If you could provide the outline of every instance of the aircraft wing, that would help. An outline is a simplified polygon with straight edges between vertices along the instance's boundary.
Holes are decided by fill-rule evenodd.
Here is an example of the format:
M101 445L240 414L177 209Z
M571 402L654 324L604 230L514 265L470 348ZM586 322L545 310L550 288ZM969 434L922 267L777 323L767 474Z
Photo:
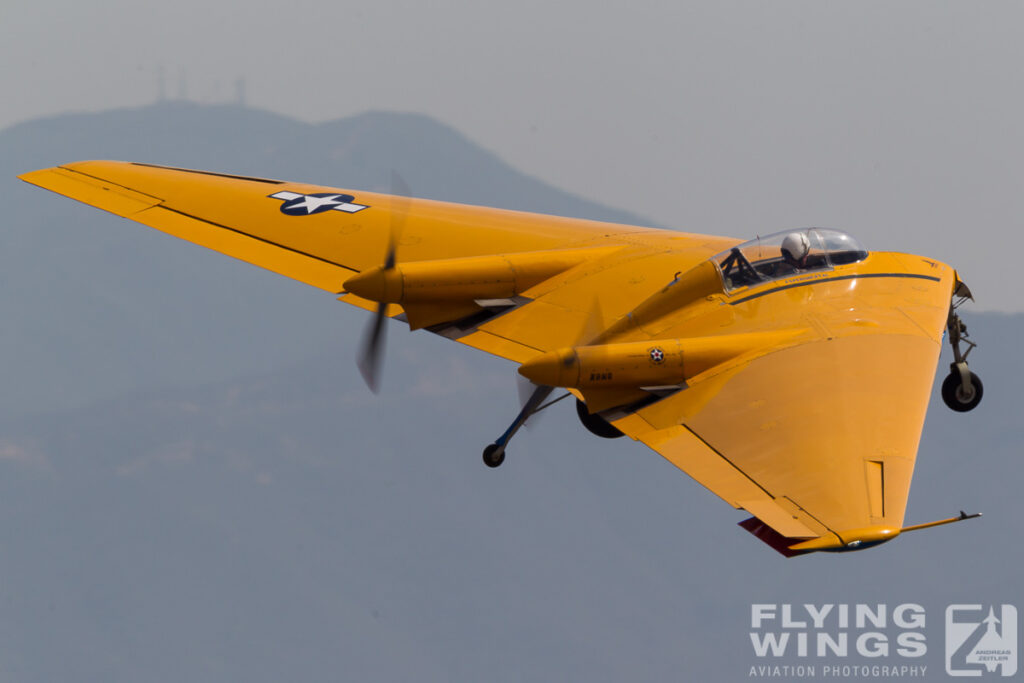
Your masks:
M876 253L874 270L856 279L844 277L793 288L768 284L759 295L726 303L734 327L741 329L784 328L800 330L782 343L771 344L694 378L684 390L613 422L621 430L651 447L731 505L754 515L740 525L786 555L815 550L857 549L891 539L900 532L955 277L950 267L911 255ZM686 335L686 328L663 332L662 336Z
M524 364L566 348L616 341L643 345L665 339L680 344L682 358L717 358L676 387L616 388L562 384L625 434L648 445L727 502L754 515L742 526L785 554L864 547L892 538L900 530L955 276L951 267L916 256L875 252L867 261L825 272L725 292L710 257L737 244L738 240L196 171L122 162L90 160L21 175L26 181L339 295L341 300L368 309L388 302L388 314L498 356ZM380 269L394 238L403 279L398 284Z
M540 255L557 250L563 254L560 268L579 274L601 259L603 270L610 262L631 261L657 253L696 249L696 254L681 262L684 267L738 241L662 230L488 208L280 181L117 161L83 161L27 173L20 179L338 295L343 301L370 310L378 305L344 290L344 283L356 274L383 264L392 234L398 235L397 260L404 264L502 254ZM478 326L446 331L446 335L493 354L519 362L567 340L564 316L559 325L543 324L524 339L478 332ZM413 327L431 327L434 322L466 317L481 308L458 301L437 305L405 305ZM638 291L622 298L622 307L647 288L632 287ZM402 305L389 307L388 316L403 314ZM545 282L546 291L565 279ZM572 319L579 311L563 311Z

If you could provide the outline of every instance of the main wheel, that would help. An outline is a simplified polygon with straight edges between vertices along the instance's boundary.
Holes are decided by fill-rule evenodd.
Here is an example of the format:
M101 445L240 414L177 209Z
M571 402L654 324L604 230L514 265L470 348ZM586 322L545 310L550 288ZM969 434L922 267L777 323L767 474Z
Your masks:
M983 386L979 377L972 372L969 373L971 387L969 391L964 391L961 379L960 373L954 369L943 382L941 389L942 398L949 408L958 412L967 412L974 409L981 401L983 394Z
M492 443L485 448L483 452L483 461L488 467L495 468L500 466L504 461L505 457L505 453L504 449L499 447L498 444Z
M603 438L616 438L624 436L622 432L600 415L596 413L590 413L587 408L585 403L577 399L576 406L578 416L583 425L592 433Z

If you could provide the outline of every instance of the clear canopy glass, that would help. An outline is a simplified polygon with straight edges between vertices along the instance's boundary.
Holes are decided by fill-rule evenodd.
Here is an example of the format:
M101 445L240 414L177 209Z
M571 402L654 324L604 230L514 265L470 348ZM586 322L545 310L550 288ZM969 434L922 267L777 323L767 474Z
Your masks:
M746 242L716 255L713 259L720 271L727 291L805 273L831 270L835 266L858 262L867 258L868 252L854 237L841 231L822 228L806 228L775 233Z

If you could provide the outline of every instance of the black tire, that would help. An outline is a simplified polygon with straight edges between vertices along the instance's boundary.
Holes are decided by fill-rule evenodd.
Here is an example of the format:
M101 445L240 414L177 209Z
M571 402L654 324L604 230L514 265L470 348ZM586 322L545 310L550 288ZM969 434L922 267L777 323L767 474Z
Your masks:
M585 403L577 399L576 406L578 416L583 425L592 433L603 438L618 438L624 436L623 432L610 423L604 418L598 414L590 414Z
M504 461L505 457L505 453L504 449L499 449L498 445L492 443L485 448L483 452L483 461L489 468L498 468Z
M980 378L971 371L970 380L974 394L968 398L963 396L960 373L954 369L943 382L941 389L942 398L949 408L958 412L967 412L973 410L981 401L983 394L983 386Z

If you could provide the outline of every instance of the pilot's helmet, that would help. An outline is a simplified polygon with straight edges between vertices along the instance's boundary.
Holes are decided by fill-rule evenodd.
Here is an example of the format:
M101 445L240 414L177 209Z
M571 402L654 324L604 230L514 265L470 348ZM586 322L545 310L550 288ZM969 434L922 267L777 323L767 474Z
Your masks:
M807 236L804 232L794 232L789 234L783 239L781 247L782 254L785 259L794 263L799 263L808 253L810 249L810 243Z

